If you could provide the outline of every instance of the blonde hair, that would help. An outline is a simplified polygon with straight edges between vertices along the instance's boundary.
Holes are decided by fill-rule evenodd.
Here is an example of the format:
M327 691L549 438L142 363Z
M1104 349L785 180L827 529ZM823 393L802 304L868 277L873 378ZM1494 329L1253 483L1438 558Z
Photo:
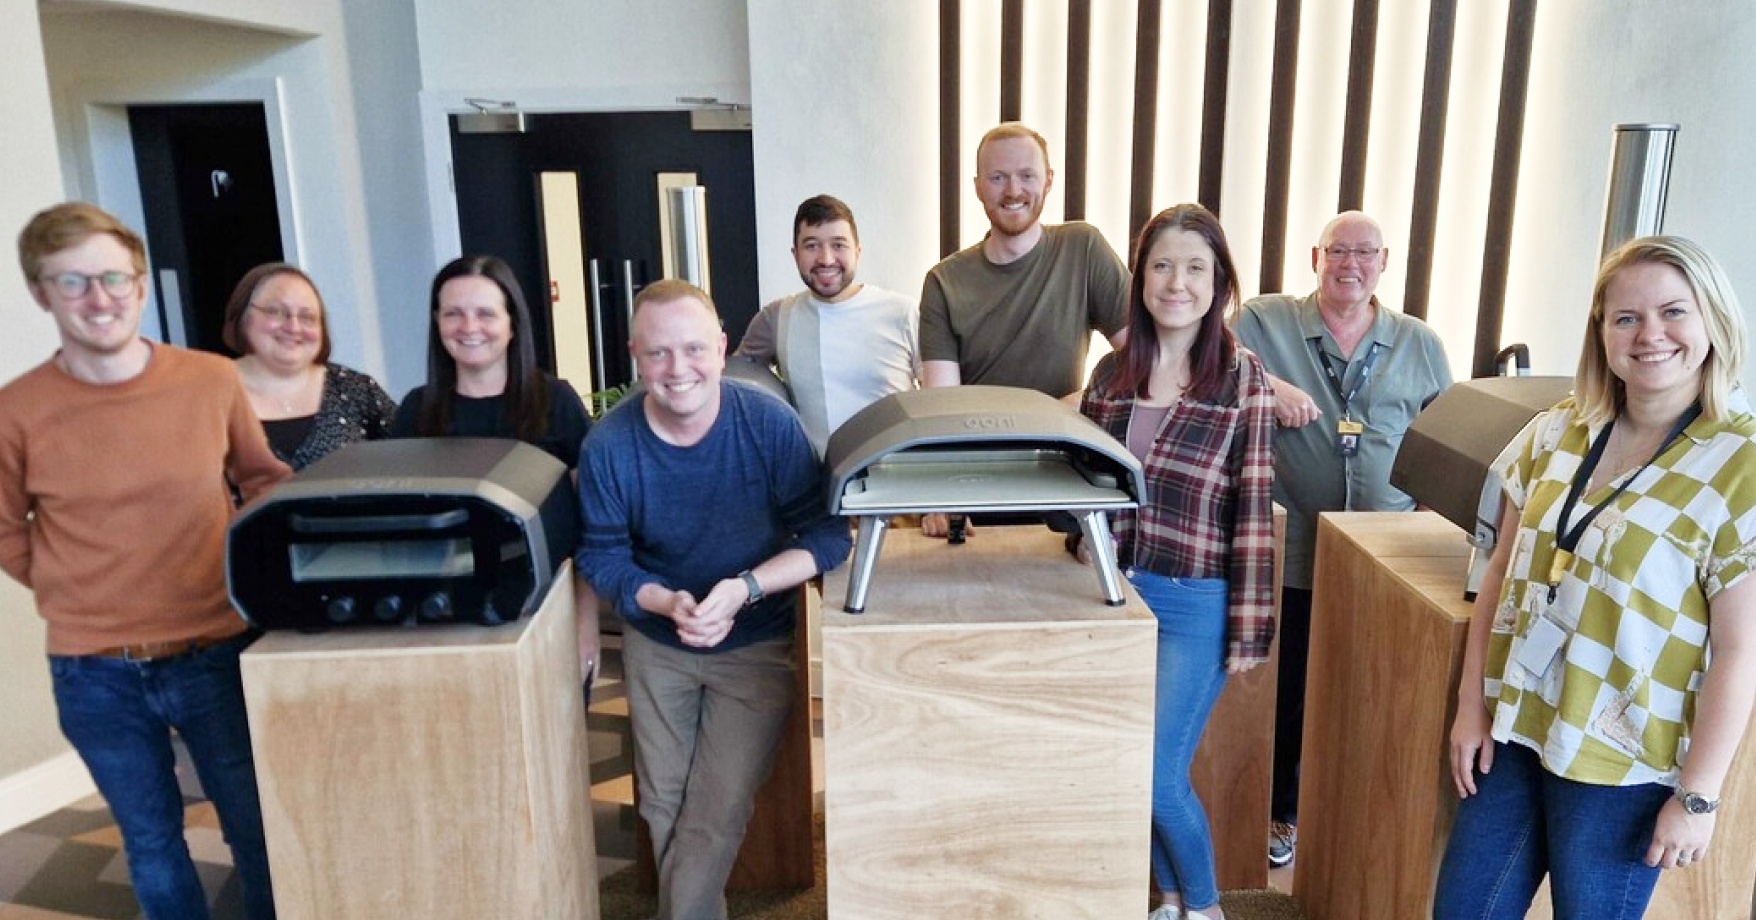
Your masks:
M1741 380L1747 335L1741 307L1729 280L1716 260L1695 242L1677 236L1651 236L1625 242L1603 259L1594 285L1590 317L1575 381L1575 394L1582 420L1594 426L1613 419L1624 403L1624 384L1610 369L1602 338L1607 290L1612 280L1623 270L1641 264L1664 264L1680 272L1699 307L1711 349L1702 364L1700 401L1705 417L1720 422L1729 418L1728 397Z
M79 245L97 234L110 234L129 252L135 274L145 274L147 267L145 245L141 237L107 212L87 202L72 201L52 206L35 214L21 232L18 241L20 265L28 284L34 285L38 283L43 263L48 256Z
M1048 143L1042 135L1021 122L1011 121L1001 123L984 134L977 146L976 155L977 168L979 172L981 152L992 141L1027 138L1035 141L1041 150L1046 171L1052 171L1052 167Z

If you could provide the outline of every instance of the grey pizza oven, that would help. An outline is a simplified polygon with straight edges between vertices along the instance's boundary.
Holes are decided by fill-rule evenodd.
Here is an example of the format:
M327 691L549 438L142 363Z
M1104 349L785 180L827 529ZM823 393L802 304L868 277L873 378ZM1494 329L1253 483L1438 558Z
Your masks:
M1390 484L1462 528L1476 552L1465 587L1465 599L1473 599L1498 536L1502 481L1490 468L1501 452L1535 415L1555 405L1572 390L1573 378L1554 376L1483 377L1454 384L1436 397L1417 417L1405 435L1390 472Z
M540 449L510 439L446 438L364 442L349 446L308 467L246 507L229 528L227 554L228 585L234 605L253 624L264 629L510 622L538 608L559 566L573 552L578 532L577 500L566 465Z
M1077 520L1091 550L1103 600L1115 606L1123 603L1120 575L1105 512L1136 507L1145 487L1141 465L1126 448L1068 405L1039 392L1020 388L972 385L901 392L884 397L853 416L832 434L824 457L829 468L829 505L832 513L859 519L845 610L863 612L886 525L893 514L1069 511Z

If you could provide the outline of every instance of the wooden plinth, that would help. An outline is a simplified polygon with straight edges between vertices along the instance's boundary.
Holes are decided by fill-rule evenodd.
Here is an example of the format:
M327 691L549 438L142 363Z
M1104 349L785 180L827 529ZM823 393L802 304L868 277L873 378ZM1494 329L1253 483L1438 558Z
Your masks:
M1446 755L1470 607L1461 599L1468 553L1462 531L1432 512L1324 514L1320 519L1300 797L1302 818L1293 892L1311 920L1400 920L1431 915L1434 882L1457 806ZM1708 861L1687 870L1664 872L1646 917L1651 920L1748 920L1756 885L1756 822L1756 756L1747 742L1734 762L1723 792L1724 810ZM1546 887L1528 916L1533 920L1551 917Z
M1094 574L1063 553L1060 537L1039 527L987 527L957 548L903 529L888 534L865 615L845 614L846 570L827 576L822 630L829 915L867 920L996 917L1108 920L1144 914L1148 853L1156 623L1130 588L1126 607L1104 606Z
M567 566L535 616L501 627L466 626L269 634L243 654L242 670L278 913L282 919L354 917L597 919L598 907L584 712L576 639L571 571Z
M813 831L812 718L807 657L809 612L819 607L821 592L815 581L799 587L795 639L798 662L794 691L794 705L783 733L769 777L756 795L754 811L727 884L727 890L805 889L815 887L815 848ZM650 836L644 820L636 820L636 872L642 891L657 891L658 874ZM636 780L636 809L639 800Z

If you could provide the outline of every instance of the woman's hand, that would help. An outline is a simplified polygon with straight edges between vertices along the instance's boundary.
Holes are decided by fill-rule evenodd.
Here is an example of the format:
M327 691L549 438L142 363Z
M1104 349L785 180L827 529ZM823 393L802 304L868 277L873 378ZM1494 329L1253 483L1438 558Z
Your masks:
M1226 663L1226 671L1228 675L1236 675L1244 673L1264 663L1263 661L1255 659L1249 659L1232 656L1228 656Z
M1476 793L1474 770L1478 768L1482 774L1489 774L1494 757L1494 744L1491 734L1491 720L1480 698L1471 703L1460 699L1450 738L1450 759L1453 781L1460 798L1467 798Z
M1687 812L1679 801L1673 797L1662 806L1655 824L1652 842L1645 856L1647 866L1663 868L1684 868L1704 860L1716 825L1717 814L1694 815Z

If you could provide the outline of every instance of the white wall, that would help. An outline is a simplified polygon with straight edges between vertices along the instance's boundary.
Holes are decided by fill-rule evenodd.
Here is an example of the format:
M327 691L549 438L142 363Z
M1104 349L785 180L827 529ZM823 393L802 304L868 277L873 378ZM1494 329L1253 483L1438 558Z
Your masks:
M0 303L8 316L6 335L0 337L0 378L9 380L47 359L57 341L52 322L30 299L16 263L15 236L33 213L62 199L62 180L56 154L48 83L45 76L36 0L0 0L0 86L7 87L0 97L0 157L0 232L7 243L0 265ZM0 793L12 792L7 783L12 776L65 752L51 705L42 625L28 591L6 577L0 575L0 740Z
M802 288L791 253L793 213L802 200L822 192L848 203L859 226L862 250L860 280L918 298L924 271L938 260L938 60L936 4L892 0L837 6L832 16L815 0L749 0L749 44L752 64L751 95L755 116L753 145L761 296L764 302Z
M1680 124L1664 231L1700 241L1727 268L1750 321L1756 322L1756 183L1750 175L1756 128L1756 16L1744 0L1630 0L1609 5L1586 0L1548 0L1538 6L1533 69L1510 272L1505 340L1530 343L1537 373L1571 374L1578 359L1598 257L1613 124L1668 121ZM1756 369L1746 368L1746 386L1756 385Z

